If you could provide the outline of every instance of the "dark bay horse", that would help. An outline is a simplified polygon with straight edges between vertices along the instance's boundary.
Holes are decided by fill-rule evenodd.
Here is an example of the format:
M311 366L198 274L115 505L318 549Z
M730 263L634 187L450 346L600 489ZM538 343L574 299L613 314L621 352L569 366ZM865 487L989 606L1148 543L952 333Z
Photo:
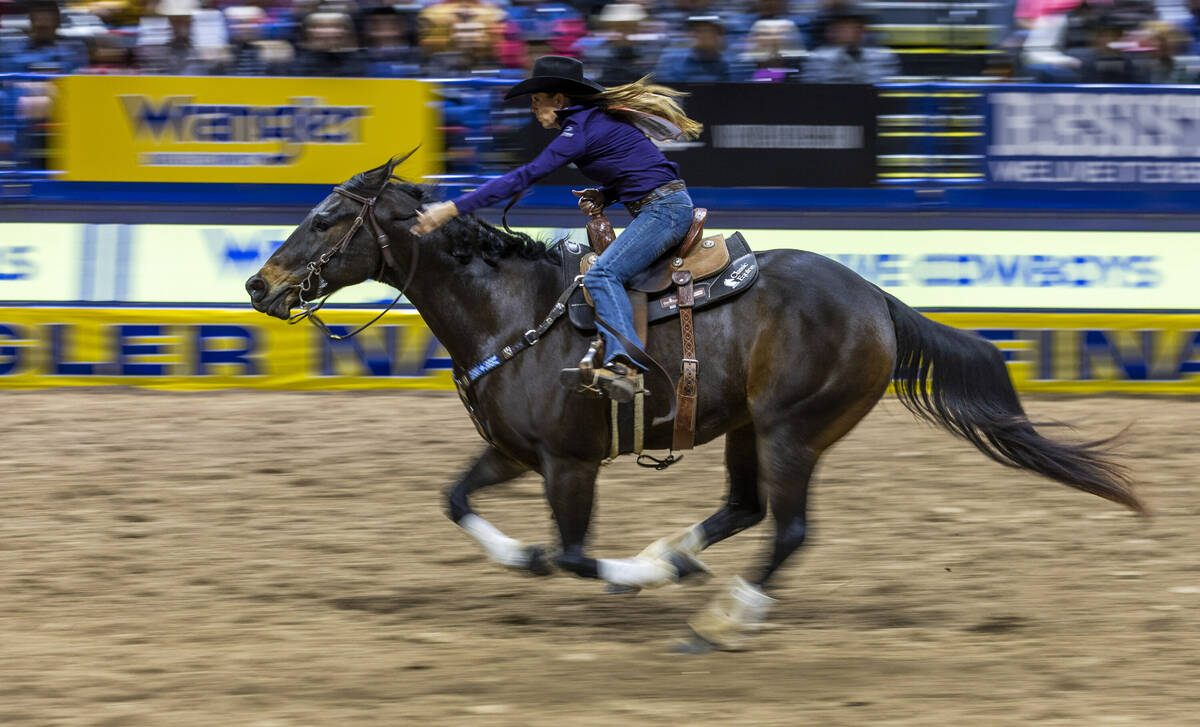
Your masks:
M1143 506L1120 468L1106 454L1102 443L1071 444L1043 438L1024 413L999 350L978 336L932 322L840 264L814 253L770 250L759 255L760 279L754 287L727 303L696 312L695 325L702 364L697 444L725 435L728 495L713 515L681 533L663 538L632 559L595 559L585 554L584 542L592 512L598 468L609 452L609 403L570 392L558 385L558 370L577 362L589 340L564 321L550 328L539 341L474 383L472 395L491 440L464 476L446 492L449 516L482 544L491 559L511 568L546 574L552 567L626 588L654 587L703 572L699 551L761 521L769 507L776 527L766 563L727 589L691 622L690 648L731 647L764 619L772 600L764 591L773 574L806 539L808 482L819 457L868 413L894 380L898 396L915 415L946 428L998 462L1037 473L1142 512ZM317 205L246 286L255 309L283 319L303 300L373 278L402 289L451 356L457 372L466 371L518 339L547 315L562 291L557 249L468 217L457 218L433 234L419 238L409 233L418 209L434 199L432 189L394 178L396 160L354 177ZM512 540L470 509L469 495L533 470L541 475L562 543L555 555ZM667 365L680 360L678 323L670 320L651 326L646 351ZM646 429L647 449L670 447L673 429L668 421Z

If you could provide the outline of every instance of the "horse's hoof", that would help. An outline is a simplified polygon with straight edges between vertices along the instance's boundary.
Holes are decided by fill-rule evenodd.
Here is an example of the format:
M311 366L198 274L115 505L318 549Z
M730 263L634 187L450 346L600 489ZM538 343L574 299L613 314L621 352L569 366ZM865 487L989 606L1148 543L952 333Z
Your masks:
M546 576L550 575L554 572L554 568L547 554L546 549L542 545L535 545L526 546L525 551L528 559L524 570L532 575L539 576Z
M642 589L635 586L622 585L609 583L605 585L603 593L611 595L634 595L640 592Z
M713 644L689 629L689 633L685 638L678 642L670 649L670 653L688 655L700 655L710 653L717 650L717 646Z
M676 581L681 584L696 585L704 583L711 578L712 574L705 564L696 557L688 553L676 550L669 552L666 556L666 560L676 571Z

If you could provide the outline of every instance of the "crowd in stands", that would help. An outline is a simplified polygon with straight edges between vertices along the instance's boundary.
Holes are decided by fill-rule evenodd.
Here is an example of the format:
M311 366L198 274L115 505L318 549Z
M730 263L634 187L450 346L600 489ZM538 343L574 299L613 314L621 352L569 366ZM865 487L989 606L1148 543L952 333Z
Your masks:
M53 0L0 0L0 71L11 73L262 75L358 77L519 77L537 56L552 53L582 58L591 76L610 86L651 73L662 82L795 81L817 83L861 83L923 74L913 63L925 50L904 47L917 28L918 45L939 45L938 23L954 24L953 2L940 3L951 10L930 16L926 24L891 24L886 16L898 3L851 4L851 0L434 0L416 5L363 4L364 0L95 0L59 3ZM953 37L984 45L958 57L967 64L941 75L988 75L1056 82L1194 82L1200 75L1190 60L1200 35L1200 0L998 0L988 3L962 3L962 7L995 7L988 25L966 25Z
M113 74L517 79L526 75L535 58L551 53L581 58L590 77L609 87L651 74L663 83L771 82L873 83L900 78L951 78L988 76L994 79L1063 83L1200 83L1200 0L940 0L908 3L855 0L416 0L423 4L381 5L376 0L27 0L0 0L0 74ZM7 148L40 148L44 143L15 136L47 127L56 87L33 79L12 79L0 85L0 167ZM471 128L526 124L528 115L498 121L488 93L457 85L446 92L444 108L448 167L454 169L456 152L472 156L469 167L491 153L485 144L467 143Z
M608 85L632 81L648 73L665 82L800 81L857 82L881 80L900 71L895 57L885 48L863 47L868 16L835 0L824 8L812 1L804 8L791 7L787 0L676 0L660 3L529 0L445 0L424 5L361 5L351 0L264 0L256 4L200 0L100 0L61 5L51 0L0 4L0 72L25 73L200 75L273 75L355 77L417 77L522 76L537 56L551 53L583 58L591 76ZM802 72L805 60L812 55L816 70Z

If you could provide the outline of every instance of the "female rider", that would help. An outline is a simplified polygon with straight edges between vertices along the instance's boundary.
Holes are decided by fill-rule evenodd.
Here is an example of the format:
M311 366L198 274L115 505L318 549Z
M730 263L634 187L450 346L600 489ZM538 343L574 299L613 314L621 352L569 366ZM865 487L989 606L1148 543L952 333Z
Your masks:
M560 56L544 56L535 61L532 76L509 89L505 100L532 93L531 111L545 129L561 129L561 133L532 161L451 201L431 205L422 213L412 231L419 236L434 231L459 214L467 214L513 196L562 166L573 163L584 175L600 183L602 187L578 192L585 213L613 203L624 203L634 218L587 272L583 284L591 296L597 315L629 341L642 346L635 332L631 307L623 285L678 243L690 228L693 203L678 175L678 169L630 119L646 113L666 120L692 139L700 135L701 125L686 116L672 98L683 95L669 88L650 84L645 80L608 89L584 77L580 61ZM601 326L605 346L604 367L596 370L596 379L578 384L598 384L612 399L630 401L636 391L635 376L644 367L633 359L619 338Z

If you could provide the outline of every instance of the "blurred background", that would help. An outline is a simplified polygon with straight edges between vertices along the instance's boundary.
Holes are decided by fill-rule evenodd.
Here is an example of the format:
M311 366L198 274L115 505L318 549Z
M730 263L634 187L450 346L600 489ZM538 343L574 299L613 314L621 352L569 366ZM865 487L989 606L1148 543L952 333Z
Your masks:
M7 517L0 522L1 725L668 724L843 725L1196 725L1200 628L1194 398L1162 395L1200 394L1200 91L1199 0L848 1L844 0L458 0L394 6L344 0L103 0L71 2L0 0L0 462ZM397 173L439 186L447 199L527 160L551 138L502 93L544 53L580 57L589 76L611 85L652 76L687 91L686 110L706 127L695 142L664 144L715 232L741 231L753 249L806 249L830 256L937 320L982 334L1000 348L1033 419L1077 423L1083 440L1125 432L1123 456L1156 518L1136 524L1107 503L1000 467L945 433L927 430L889 399L827 457L817 475L812 547L777 584L778 607L748 652L686 662L663 654L690 614L769 547L770 522L712 551L713 585L616 598L577 578L521 579L493 568L442 514L437 488L454 480L483 445L451 390L450 359L412 308L399 307L358 337L342 342L252 311L243 285L334 184L416 148ZM715 442L663 477L622 460L603 469L593 551L617 558L711 514L727 477ZM508 213L509 224L546 240L586 238L572 189L585 181L566 169L543 180ZM524 542L557 542L536 481L479 496L481 512ZM335 333L364 323L395 291L367 283L338 293L325 311Z
M447 360L410 310L391 317L399 332L368 332L360 343L333 344L250 313L241 285L331 185L415 148L400 173L456 193L532 158L551 137L532 121L525 103L503 103L503 92L543 53L580 57L588 74L609 86L648 75L687 91L686 110L707 126L699 141L663 144L718 231L742 230L755 248L799 247L831 255L917 307L981 331L1003 348L1022 387L1048 390L1196 391L1192 284L1200 161L1200 106L1197 4L1175 0L1052 0L852 3L845 0L453 1L406 5L286 0L247 4L193 0L0 3L0 327L0 386L106 382L156 386L447 386ZM510 214L510 222L547 239L582 235L582 219L568 190L587 181L569 168L544 179ZM337 297L347 316L391 297L384 286L368 284Z

